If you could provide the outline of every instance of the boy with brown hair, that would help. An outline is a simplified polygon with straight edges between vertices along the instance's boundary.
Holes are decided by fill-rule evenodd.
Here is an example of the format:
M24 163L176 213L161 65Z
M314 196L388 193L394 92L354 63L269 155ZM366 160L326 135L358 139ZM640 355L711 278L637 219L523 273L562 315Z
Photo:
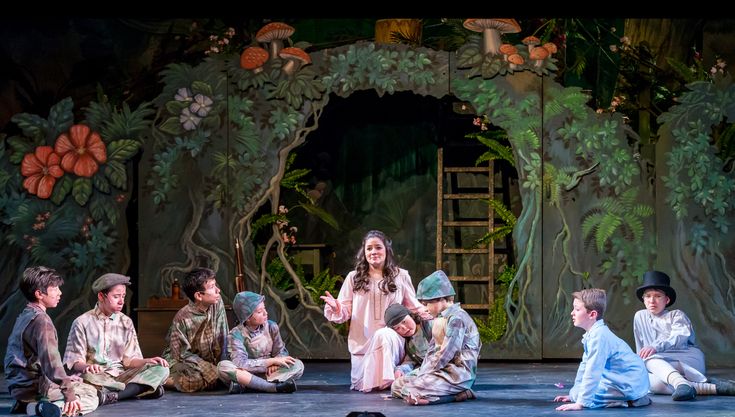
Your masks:
M603 318L606 307L606 294L603 289L594 288L573 292L573 308L571 312L573 325L585 330L582 340L584 351L576 376L574 385L568 395L554 397L554 402L572 402L556 407L558 411L581 410L585 408L622 407L637 407L649 405L651 401L647 395L649 384L646 368L642 361L623 340L616 336L605 324Z
M221 360L227 359L227 335L229 331L224 304L222 300L214 271L208 268L195 268L184 277L182 287L190 302L179 310L174 318L167 335L167 346L162 355L169 363L171 371L166 386L182 392L192 392L215 389L220 379L218 374L217 365Z
M59 287L64 283L63 278L53 269L41 266L36 266L25 269L20 285L20 290L29 302L16 320L13 330L9 338L4 363L5 376L11 396L16 400L10 411L11 414L25 414L49 417L57 417L63 414L70 416L92 412L98 407L98 398L94 387L84 383L77 377L70 377L65 372L58 347L57 331L46 310L58 306L62 293Z
M64 357L64 365L71 371L79 375L88 383L97 387L101 405L113 403L125 399L133 398L152 399L159 398L164 395L163 383L169 375L168 361L160 357L143 358L136 331L131 319L122 312L125 302L126 288L130 283L130 277L114 273L105 273L93 282L92 291L97 295L97 303L95 307L76 318L71 325Z

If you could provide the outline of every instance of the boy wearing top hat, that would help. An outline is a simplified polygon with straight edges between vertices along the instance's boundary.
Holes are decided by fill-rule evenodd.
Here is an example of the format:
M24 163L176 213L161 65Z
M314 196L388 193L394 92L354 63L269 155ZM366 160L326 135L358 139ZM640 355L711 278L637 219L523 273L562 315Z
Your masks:
M637 353L644 361L649 374L651 392L655 394L671 394L674 401L685 401L695 399L696 395L735 395L735 383L723 381L706 382L704 354L696 344L695 335L691 322L683 311L676 309L666 310L676 301L676 292L670 285L669 275L659 271L647 271L643 277L643 285L636 289L636 296L645 304L645 309L637 311L634 318L634 335Z
M392 387L393 394L404 399L410 405L426 405L473 399L477 398L471 388L475 381L477 365L481 344L478 330L474 321L459 304L454 302L455 291L445 273L438 269L419 283L417 291L417 299L425 305L429 313L438 321L446 320L444 339L441 344L432 339L429 345L429 349L419 369L414 371L395 380Z
M160 357L143 358L134 326L132 320L122 312L126 291L126 286L130 284L130 278L120 274L106 273L93 282L92 289L97 296L96 306L75 319L69 333L63 362L70 371L82 377L85 381L97 387L100 405L113 403L119 400L136 397L143 398L160 398L163 394L163 383L169 375L168 361Z

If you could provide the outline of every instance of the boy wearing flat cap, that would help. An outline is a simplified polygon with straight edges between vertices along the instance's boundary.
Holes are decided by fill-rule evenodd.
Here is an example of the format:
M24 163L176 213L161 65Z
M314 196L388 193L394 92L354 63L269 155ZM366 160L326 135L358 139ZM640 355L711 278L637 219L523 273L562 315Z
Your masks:
M396 378L400 377L407 374L421 365L428 351L430 342L432 338L432 325L433 319L425 319L421 317L419 313L413 313L406 307L401 304L396 303L389 306L384 313L384 320L386 323L386 327L390 327L406 340L404 358L395 368L394 373Z
M636 295L645 305L645 309L637 311L634 318L634 335L637 353L645 362L650 382L650 391L655 394L671 394L673 401L686 401L695 399L696 395L735 395L735 384L728 381L712 380L708 383L705 374L705 361L704 354L696 344L695 335L691 321L683 311L676 309L666 310L676 301L676 292L670 285L669 275L659 271L647 271L643 277L643 285L637 288Z
M82 377L87 382L97 387L101 405L135 397L144 398L160 398L163 394L163 383L169 375L168 363L162 357L143 358L134 326L132 320L122 312L125 300L126 286L130 284L130 278L121 274L106 273L93 282L92 289L97 296L97 305L74 320L69 333L63 362L70 371Z
M435 322L445 322L444 340L441 344L432 338L426 357L418 370L397 379L394 383L393 393L412 405L427 405L472 399L477 398L471 388L475 381L477 364L481 345L479 334L475 323L468 313L461 308L460 304L454 302L455 290L444 272L439 269L418 283L417 299L425 305L429 313L435 318ZM396 385L400 386L400 390L396 389Z
M269 319L264 303L264 296L248 291L237 293L233 303L233 308L239 324L230 331L228 338L230 360L221 361L218 366L221 378L231 381L229 393L234 394L250 391L257 391L275 393L290 393L296 390L295 380L302 376L304 369L303 361L290 356L281 337L277 323Z
M216 365L222 360L227 359L227 335L229 331L225 309L216 280L215 272L208 268L195 268L184 277L181 287L191 302L179 310L174 318L167 335L167 347L162 355L170 364L170 377L166 384L167 388L172 387L181 392L192 392L215 389L220 379ZM230 382L223 379L223 383Z

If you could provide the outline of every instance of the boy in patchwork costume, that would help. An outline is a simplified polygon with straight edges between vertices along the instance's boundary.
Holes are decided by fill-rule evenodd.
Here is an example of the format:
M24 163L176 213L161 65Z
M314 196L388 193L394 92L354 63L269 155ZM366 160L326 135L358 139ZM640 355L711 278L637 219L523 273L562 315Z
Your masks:
M302 377L304 369L303 362L290 356L281 337L277 323L268 319L268 315L264 305L264 296L248 291L237 293L233 303L233 309L240 324L231 330L228 339L230 360L220 362L218 366L221 377L230 381L230 393L235 394L250 391L289 393L296 391L295 379Z
M215 389L220 381L217 365L221 360L227 359L227 335L229 331L224 304L222 300L214 271L207 268L196 268L185 276L182 287L190 302L179 310L174 318L167 335L167 346L162 356L169 362L171 373L166 386L182 392L192 392ZM224 383L230 382L224 379Z
M419 369L395 380L391 389L394 396L402 398L410 405L427 405L472 399L477 398L471 388L475 381L477 365L481 343L476 325L471 317L454 301L455 291L445 273L439 269L422 280L418 285L417 297L427 308L430 314L435 318L436 334L441 337L432 340L425 358Z

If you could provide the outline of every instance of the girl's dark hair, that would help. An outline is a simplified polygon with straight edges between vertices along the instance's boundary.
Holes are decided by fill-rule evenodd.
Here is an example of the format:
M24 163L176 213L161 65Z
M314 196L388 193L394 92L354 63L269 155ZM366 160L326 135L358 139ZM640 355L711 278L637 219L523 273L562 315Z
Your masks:
M38 290L47 295L47 288L50 286L61 286L65 282L55 269L42 266L34 266L26 269L23 273L23 277L20 283L20 289L26 299L32 302L36 302L35 291Z
M386 255L383 270L383 279L379 285L381 291L386 294L394 292L397 290L395 279L399 273L399 268L396 264L392 248L392 243L388 237L382 232L377 230L370 230L364 237L355 258L355 269L356 273L354 277L354 291L361 291L366 292L369 287L369 270L370 266L365 256L365 245L367 241L372 238L379 238L385 248Z
M195 292L204 292L206 282L212 279L216 279L216 275L212 269L206 268L195 268L186 275L183 280L182 287L183 291L191 301L195 301Z

